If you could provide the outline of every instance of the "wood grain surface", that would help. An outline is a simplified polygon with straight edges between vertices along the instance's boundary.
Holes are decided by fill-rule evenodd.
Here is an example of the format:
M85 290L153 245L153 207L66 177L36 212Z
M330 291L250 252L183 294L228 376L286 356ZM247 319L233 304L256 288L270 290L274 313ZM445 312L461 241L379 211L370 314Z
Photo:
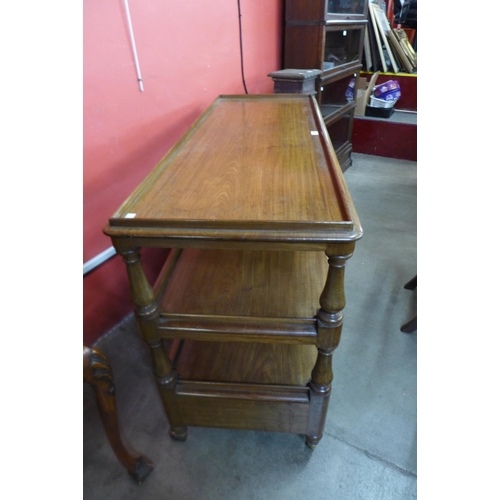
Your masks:
M279 228L292 226L301 229L310 227L330 229L347 224L352 228L352 219L344 193L335 178L334 152L328 150L315 102L311 96L299 95L270 95L260 96L221 96L200 118L187 133L121 207L110 220L111 226L150 227Z
M184 341L180 348L180 352L176 367L181 380L257 384L281 385L299 387L305 387L311 377L311 373L317 357L317 347L305 345L270 344L229 342Z
M179 412L185 425L268 431L302 434L306 432L310 405L306 402L268 401L241 399L233 399L226 397L203 397L189 394L185 395L181 393L177 397ZM183 387L182 382L178 386Z
M160 305L160 313L221 315L282 318L313 318L319 306L319 301L328 273L328 262L326 256L320 252L261 251L184 249L171 276Z

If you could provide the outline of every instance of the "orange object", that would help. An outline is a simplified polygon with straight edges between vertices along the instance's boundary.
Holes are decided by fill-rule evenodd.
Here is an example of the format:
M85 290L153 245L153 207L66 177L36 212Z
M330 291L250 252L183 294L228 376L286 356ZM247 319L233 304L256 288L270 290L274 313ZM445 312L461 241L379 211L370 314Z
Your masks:
M409 28L404 28L403 26L402 30L403 29L407 36L410 43L411 44L413 45L415 36L416 30Z
M388 0L387 3L387 13L386 11L387 18L391 26L391 27L395 27L393 23L394 23L394 17L393 4L393 0ZM398 1L400 0L395 0Z

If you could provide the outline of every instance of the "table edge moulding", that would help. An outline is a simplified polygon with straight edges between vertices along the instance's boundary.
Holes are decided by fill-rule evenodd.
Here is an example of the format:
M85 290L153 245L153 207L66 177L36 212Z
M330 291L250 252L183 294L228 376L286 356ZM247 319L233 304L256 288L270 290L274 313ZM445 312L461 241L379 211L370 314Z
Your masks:
M186 439L188 425L296 433L305 435L307 445L313 449L322 437L333 377L332 353L339 344L343 321L344 295L344 269L362 229L315 97L307 94L270 94L262 95L221 95L216 99L119 208L103 229L125 262L135 313L141 335L150 348L152 367L170 425L170 436L178 440ZM141 265L141 247L162 247L172 249L154 285L150 284Z

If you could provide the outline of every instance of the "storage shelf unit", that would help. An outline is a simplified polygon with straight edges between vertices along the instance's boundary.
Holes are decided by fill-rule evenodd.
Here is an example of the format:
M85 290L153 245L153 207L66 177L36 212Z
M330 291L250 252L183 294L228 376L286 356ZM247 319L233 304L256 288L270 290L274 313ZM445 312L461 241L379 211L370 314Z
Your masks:
M351 142L355 103L359 74L362 68L362 55L365 29L367 24L367 0L286 0L284 68L317 69L321 72L316 81L316 96L343 172L351 165L352 146ZM349 102L345 96L350 80L354 80L353 92L354 102ZM348 116L347 126L335 127L336 123L340 120L344 122Z
M141 335L150 347L152 367L168 419L172 439L186 440L189 425L295 433L305 435L307 446L315 447L323 434L333 378L332 355L340 341L344 304L344 268L363 232L317 103L312 95L269 94L245 96L219 96L113 215L104 229L126 264L132 300ZM144 247L172 249L153 287L149 284L141 264L140 249Z

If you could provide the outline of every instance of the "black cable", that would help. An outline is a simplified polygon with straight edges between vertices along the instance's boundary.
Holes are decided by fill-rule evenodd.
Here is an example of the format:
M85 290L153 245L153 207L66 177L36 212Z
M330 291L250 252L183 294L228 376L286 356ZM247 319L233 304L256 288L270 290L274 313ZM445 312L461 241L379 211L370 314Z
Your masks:
M240 0L237 0L238 7L239 23L239 29L240 47L241 69L242 80L246 95L248 93L245 80L244 72L243 51L242 33L241 14Z

